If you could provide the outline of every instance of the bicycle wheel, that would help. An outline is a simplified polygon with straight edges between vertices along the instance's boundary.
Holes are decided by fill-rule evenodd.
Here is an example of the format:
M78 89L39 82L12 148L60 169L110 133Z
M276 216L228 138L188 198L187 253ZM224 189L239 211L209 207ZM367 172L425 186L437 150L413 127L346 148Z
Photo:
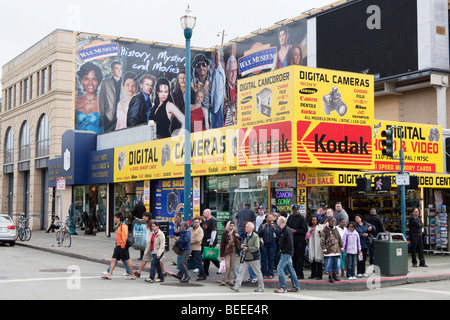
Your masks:
M19 237L19 227L16 227L16 232L14 241L18 241L17 240Z
M21 241L25 241L26 237L25 228L20 228L18 232L19 232L19 238Z
M70 233L66 231L64 234L64 243L66 247L70 247L71 245L71 237Z
M32 233L31 229L29 227L25 227L27 228L24 228L25 236L25 241L29 241L31 239Z

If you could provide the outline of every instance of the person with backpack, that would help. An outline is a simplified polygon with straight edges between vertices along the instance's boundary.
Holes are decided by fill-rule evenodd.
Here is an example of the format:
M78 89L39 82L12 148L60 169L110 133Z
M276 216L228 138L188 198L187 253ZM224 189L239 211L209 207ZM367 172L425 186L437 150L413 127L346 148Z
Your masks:
M123 223L123 215L120 213L116 213L114 216L114 222L118 227L116 233L116 241L113 256L111 260L110 269L107 275L102 276L102 279L108 280L112 280L112 274L116 266L118 260L121 260L128 265L130 271L130 275L125 279L130 280L136 280L133 271L133 265L132 265L129 253L129 246L127 245L128 235L128 229L127 225Z
M324 262L325 266L325 271L329 276L329 282L332 283L335 281L341 281L338 277L339 271L340 254L343 250L342 241L339 232L335 226L336 224L336 219L333 217L329 217L321 233L320 243L322 248L325 260Z

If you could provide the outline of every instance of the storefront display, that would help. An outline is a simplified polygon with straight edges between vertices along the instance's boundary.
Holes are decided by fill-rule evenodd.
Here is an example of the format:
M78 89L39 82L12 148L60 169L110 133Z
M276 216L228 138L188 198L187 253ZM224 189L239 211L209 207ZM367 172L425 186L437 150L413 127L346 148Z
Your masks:
M448 247L449 238L448 229L448 211L450 208L450 192L447 190L436 190L430 189L427 195L426 200L428 204L428 208L425 209L424 224L425 224L424 231L424 238L425 248L432 253L449 253L450 251Z

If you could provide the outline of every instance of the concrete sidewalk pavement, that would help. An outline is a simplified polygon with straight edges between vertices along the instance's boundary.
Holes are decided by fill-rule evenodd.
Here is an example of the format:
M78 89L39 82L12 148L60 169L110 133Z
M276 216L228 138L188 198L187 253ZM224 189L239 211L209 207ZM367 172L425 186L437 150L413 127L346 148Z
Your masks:
M305 279L300 281L300 286L302 290L322 290L355 291L412 283L443 280L450 280L450 256L438 255L430 255L425 257L428 268L420 267L413 268L411 265L411 257L408 261L409 271L406 276L401 276L387 277L376 274L376 268L374 273L370 273L370 277L350 281L345 278L341 277L341 281L333 283L327 282L328 276L324 275L323 280L311 280L307 279L310 274L310 270L305 270ZM31 240L27 242L17 241L16 245L44 251L103 264L105 267L99 267L99 278L102 271L105 271L110 263L115 243L115 234L111 237L107 237L104 233L100 232L95 236L77 235L72 236L72 244L70 248L62 247L58 246L56 240L56 233L45 233L45 231L33 231ZM172 250L166 252L163 261L167 273L173 275L178 272L176 264L177 256ZM140 259L140 251L131 248L130 253L131 259L134 266L134 271L138 269L141 263ZM218 284L222 276L216 273L217 269L212 263L209 271L210 275L206 281ZM267 288L279 288L277 276L273 279L264 281ZM142 277L147 277L150 264L148 263L144 270ZM190 269L191 281L195 281L196 277ZM170 249L174 239L170 238ZM115 272L116 276L122 270L116 270ZM256 286L256 284L246 283L242 285L252 285ZM368 267L368 274L372 267ZM120 262L119 266L123 267Z

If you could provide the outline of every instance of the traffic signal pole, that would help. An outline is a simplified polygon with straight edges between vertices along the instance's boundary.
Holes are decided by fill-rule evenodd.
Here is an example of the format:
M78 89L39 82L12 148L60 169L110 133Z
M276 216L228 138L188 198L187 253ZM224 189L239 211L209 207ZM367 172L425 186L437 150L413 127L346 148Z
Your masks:
M401 226L402 232L406 239L406 194L405 196L406 190L406 186L401 184L400 188L401 198ZM400 153L399 151L400 159L399 157L400 163L400 174L403 175L404 173L405 160L404 157L403 143L402 142L403 132L404 131L400 130Z
M381 136L387 140L382 140L382 145L386 147L382 152L382 154L390 158L400 161L400 170L399 174L402 175L405 173L404 170L405 162L403 146L403 132L402 127L391 126L382 132ZM406 238L406 185L401 185L396 187L400 188L401 204L401 230ZM400 141L399 154L399 158L395 158L395 138L394 129L396 129L399 134Z

